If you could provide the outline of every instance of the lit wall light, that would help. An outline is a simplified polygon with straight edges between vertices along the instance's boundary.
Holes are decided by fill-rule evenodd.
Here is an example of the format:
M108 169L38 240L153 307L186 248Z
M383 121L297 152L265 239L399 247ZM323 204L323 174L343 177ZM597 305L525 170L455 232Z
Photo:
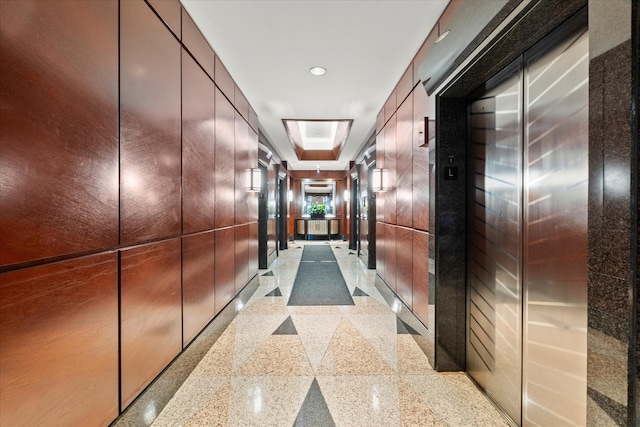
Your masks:
M246 191L251 192L261 192L261 170L258 168L246 169Z
M350 198L350 194L348 190L344 190L344 198L345 202L349 202Z
M292 190L289 190L288 193L288 201L291 202L293 201L293 194Z
M388 169L375 168L372 170L371 179L372 183L371 184L373 192L383 192L389 190L388 175Z
M450 32L450 30L448 30L444 31L446 32L440 33L440 23L438 20L437 27L438 36L437 38L434 43L434 44L438 44L439 43L447 37Z

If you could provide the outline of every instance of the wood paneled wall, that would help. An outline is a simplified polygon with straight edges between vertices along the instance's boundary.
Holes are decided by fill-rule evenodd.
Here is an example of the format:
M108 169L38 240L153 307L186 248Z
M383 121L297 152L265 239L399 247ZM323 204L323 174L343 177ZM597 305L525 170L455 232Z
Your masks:
M413 85L413 63L406 71L379 114L376 129L376 167L385 169L391 187L388 191L376 194L376 272L426 326L428 324L428 291L429 183L429 146L425 147L425 116L435 109L421 84Z
M0 164L0 425L109 425L230 300L258 273L257 195L244 191L245 170L258 164L258 117L178 0L105 0L97 2L69 0L52 7L45 2L7 2L0 13L0 77L3 81Z

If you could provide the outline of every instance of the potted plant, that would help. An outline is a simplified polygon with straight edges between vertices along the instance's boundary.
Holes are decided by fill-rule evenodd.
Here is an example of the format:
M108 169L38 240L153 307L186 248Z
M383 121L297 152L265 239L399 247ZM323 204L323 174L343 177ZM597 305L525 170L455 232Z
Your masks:
M312 219L313 218L324 218L326 212L326 208L324 204L322 204L314 203L309 209L309 213Z

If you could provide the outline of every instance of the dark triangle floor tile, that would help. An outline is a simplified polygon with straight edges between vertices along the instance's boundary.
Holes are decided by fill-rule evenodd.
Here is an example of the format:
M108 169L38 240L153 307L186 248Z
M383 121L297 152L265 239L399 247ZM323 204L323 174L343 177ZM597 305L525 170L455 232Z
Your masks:
M272 335L297 335L298 333L292 320L291 316L289 316L273 333Z
M418 332L409 325L403 321L398 317L397 318L397 334L403 334L420 335Z
M278 286L277 288L276 288L264 296L271 297L276 297L283 296Z
M352 296L369 296L369 295L360 289L361 288L356 287L353 292Z
M274 275L273 271L268 271L270 272L265 273L262 275L263 277L266 276L274 276Z
M314 379L294 423L294 427L328 427L335 426L334 421L329 411L328 407L318 384L317 379Z

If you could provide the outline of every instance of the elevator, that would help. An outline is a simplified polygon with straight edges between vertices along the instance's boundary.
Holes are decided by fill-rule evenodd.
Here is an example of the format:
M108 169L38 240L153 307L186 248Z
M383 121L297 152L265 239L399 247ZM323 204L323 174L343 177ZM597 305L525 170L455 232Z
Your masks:
M587 296L588 108L588 34L586 26L571 24L560 28L527 51L517 60L500 72L471 97L468 110L469 118L467 250L467 321L466 360L467 372L516 425L527 426L586 425Z

